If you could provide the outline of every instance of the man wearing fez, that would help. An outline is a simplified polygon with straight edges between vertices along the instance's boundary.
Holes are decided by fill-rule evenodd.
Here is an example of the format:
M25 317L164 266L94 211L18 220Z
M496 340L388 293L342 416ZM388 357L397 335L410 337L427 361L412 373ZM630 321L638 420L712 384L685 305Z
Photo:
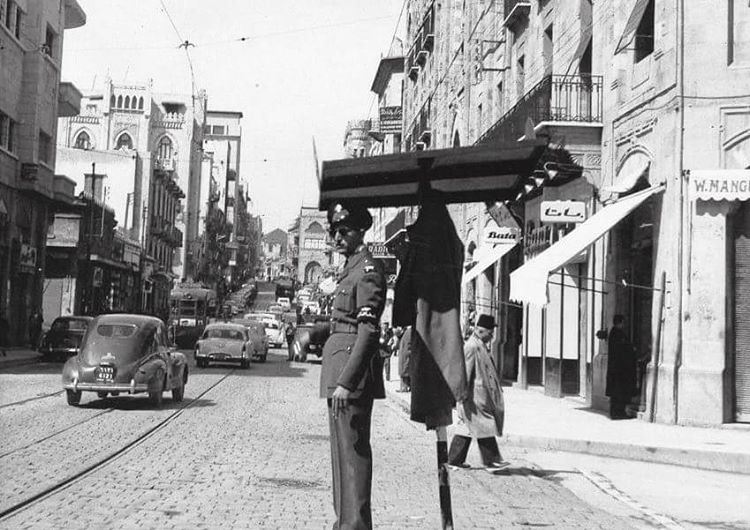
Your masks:
M320 396L327 399L329 418L334 506L337 519L333 526L335 530L372 529L371 505L372 455L370 441L371 419L374 399L383 399L385 395L382 373L382 360L379 354L379 321L384 308L386 293L386 278L381 264L373 258L363 241L365 232L372 226L372 218L366 208L336 204L328 210L329 229L337 252L346 257L346 262L338 278L332 300L330 334L324 346L321 373Z
M467 383L467 397L456 405L457 417L455 432L449 451L448 464L455 467L469 467L465 462L472 438L476 437L484 467L493 474L510 465L501 456L495 436L502 436L504 417L504 403L501 385L493 359L488 346L492 339L496 325L494 317L486 314L480 314L471 335L465 342L464 349Z

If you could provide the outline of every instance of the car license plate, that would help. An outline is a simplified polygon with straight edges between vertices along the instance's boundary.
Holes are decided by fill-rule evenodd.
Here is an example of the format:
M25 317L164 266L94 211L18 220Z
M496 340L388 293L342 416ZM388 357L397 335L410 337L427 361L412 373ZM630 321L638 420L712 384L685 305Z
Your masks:
M97 369L96 374L96 379L103 382L113 382L115 370L114 367L108 366L102 366Z

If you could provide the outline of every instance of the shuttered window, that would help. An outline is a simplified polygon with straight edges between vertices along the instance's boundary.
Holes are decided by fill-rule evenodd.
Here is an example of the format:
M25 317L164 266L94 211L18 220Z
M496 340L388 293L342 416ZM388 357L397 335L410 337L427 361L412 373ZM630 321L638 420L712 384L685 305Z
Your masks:
M735 216L734 237L734 275L735 279L734 292L734 327L735 333L734 360L735 404L735 421L750 422L750 203L744 201Z

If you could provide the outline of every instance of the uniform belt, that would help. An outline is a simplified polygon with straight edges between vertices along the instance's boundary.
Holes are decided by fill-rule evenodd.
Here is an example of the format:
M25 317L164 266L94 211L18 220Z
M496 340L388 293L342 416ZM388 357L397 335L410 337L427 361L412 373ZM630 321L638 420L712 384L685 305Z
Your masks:
M344 322L336 321L331 322L331 333L357 333L357 325Z

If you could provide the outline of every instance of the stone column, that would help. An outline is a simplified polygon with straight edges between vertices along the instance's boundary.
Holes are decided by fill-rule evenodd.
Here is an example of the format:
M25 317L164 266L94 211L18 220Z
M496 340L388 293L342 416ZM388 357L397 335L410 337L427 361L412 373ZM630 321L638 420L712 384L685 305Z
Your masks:
M678 424L720 424L727 420L732 408L727 406L727 399L731 397L727 391L726 357L731 343L732 324L730 320L732 297L729 289L730 275L733 268L729 247L732 243L731 224L726 220L740 203L723 201L697 201L691 205L692 219L689 283L684 318L682 352L682 364L679 371L678 398Z

